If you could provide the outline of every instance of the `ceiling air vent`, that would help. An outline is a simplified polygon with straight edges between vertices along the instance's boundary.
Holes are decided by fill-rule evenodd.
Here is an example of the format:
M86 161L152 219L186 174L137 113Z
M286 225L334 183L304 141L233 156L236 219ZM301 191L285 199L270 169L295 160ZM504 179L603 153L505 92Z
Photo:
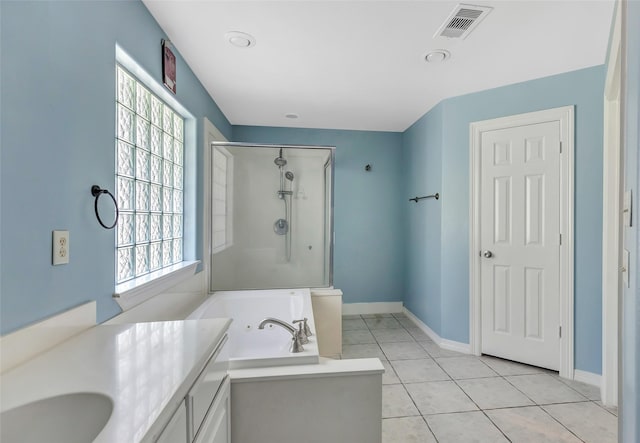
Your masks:
M469 34L491 10L491 7L469 5L463 4L459 4L438 30L434 37L458 38L465 39Z

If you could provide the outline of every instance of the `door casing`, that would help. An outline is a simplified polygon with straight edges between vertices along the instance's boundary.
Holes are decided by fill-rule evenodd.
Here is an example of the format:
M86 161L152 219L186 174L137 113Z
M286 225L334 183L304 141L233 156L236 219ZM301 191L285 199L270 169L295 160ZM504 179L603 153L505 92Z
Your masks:
M211 143L215 141L228 141L226 138L207 117L203 117L204 163L204 191L202 224L203 228L203 251L202 260L204 272L200 273L202 278L201 282L202 294L209 294L210 284L211 244L211 187L212 173L211 168L212 150Z
M623 193L625 176L622 143L623 138L622 129L622 56L623 52L621 34L622 5L617 3L609 51L604 97L604 142L603 165L603 239L602 296L602 358L601 400L607 406L617 406L619 398L620 344L620 308L622 304L623 287L622 280L622 257L624 228L622 223Z
M480 197L481 159L480 155L481 137L483 132L520 126L555 121L559 121L561 149L560 162L560 231L562 238L560 249L560 324L561 328L559 372L561 377L574 379L574 217L574 106L567 106L558 108L470 123L470 264L469 268L470 294L470 346L473 354L480 355L482 339L481 328L481 311L480 232Z

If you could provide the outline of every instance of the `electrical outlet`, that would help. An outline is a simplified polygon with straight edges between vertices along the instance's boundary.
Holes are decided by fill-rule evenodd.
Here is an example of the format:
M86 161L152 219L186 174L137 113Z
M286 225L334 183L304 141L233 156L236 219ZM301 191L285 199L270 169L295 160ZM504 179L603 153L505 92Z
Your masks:
M52 252L52 259L53 265L58 265L65 264L69 263L69 231L53 231Z

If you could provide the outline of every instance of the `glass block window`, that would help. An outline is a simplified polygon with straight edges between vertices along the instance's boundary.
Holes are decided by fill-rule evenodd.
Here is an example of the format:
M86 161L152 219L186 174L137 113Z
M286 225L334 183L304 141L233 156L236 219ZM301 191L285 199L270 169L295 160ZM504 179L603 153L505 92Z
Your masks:
M183 137L184 119L119 65L117 71L116 112L116 191L120 214L117 227L116 284L122 283L183 261L183 227L184 141Z

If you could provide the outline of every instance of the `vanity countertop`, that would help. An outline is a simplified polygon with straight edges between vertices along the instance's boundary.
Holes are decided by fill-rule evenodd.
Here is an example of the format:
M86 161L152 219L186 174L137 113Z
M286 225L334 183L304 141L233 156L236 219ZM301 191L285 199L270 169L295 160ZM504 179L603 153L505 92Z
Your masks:
M75 392L94 392L109 396L113 402L112 415L103 430L94 441L101 443L132 443L153 441L174 412L205 365L232 321L228 319L204 319L113 325L99 325L72 338L50 350L3 374L0 378L0 403L3 411L44 398Z

